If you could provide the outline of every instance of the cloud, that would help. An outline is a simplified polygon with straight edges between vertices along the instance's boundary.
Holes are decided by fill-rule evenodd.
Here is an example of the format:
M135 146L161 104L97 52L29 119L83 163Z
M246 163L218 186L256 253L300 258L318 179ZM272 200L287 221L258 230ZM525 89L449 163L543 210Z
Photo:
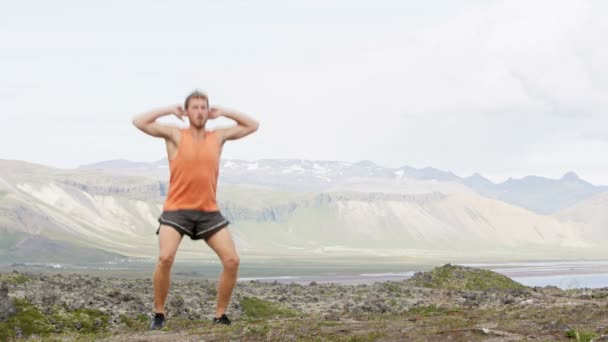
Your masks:
M7 146L35 131L34 141L43 142L48 150L19 147L3 152L4 156L61 165L72 165L119 157L148 161L163 157L162 141L152 141L130 127L130 116L149 108L181 102L188 92L199 87L210 93L212 103L249 112L261 121L261 130L255 135L226 147L225 156L248 159L280 157L350 160L369 159L385 165L435 166L463 175L479 172L494 178L532 174L555 176L571 169L608 185L604 164L597 163L602 147L608 147L608 136L603 128L608 126L608 48L604 41L608 31L606 1L494 1L411 4L388 1L331 4L342 11L331 11L321 2L292 5L272 1L240 6L219 3L210 7L184 2L177 6L151 6L145 10L146 16L131 16L141 9L125 6L110 24L100 19L116 10L114 4L96 9L99 18L82 9L57 24L46 15L37 16L40 27L8 19L0 29L7 53L0 57L0 93L6 113L28 119L11 123L11 130L0 137L0 145ZM201 20L197 13L214 13ZM562 152L549 154L552 145ZM74 139L87 149L75 148ZM70 151L55 154L48 151Z

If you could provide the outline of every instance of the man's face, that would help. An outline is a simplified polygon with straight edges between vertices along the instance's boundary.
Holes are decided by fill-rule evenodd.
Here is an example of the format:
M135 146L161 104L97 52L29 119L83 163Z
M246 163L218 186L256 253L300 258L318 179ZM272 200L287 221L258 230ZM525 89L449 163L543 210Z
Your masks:
M186 110L190 124L197 128L203 128L208 118L209 110L207 102L205 99L198 98L194 98L189 101L188 107Z

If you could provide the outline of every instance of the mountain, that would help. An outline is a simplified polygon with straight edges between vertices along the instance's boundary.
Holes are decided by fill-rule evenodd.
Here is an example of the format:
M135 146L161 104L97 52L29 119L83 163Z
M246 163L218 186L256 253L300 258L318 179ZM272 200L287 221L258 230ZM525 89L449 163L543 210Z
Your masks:
M110 260L123 259L125 256L96 248L87 247L76 244L58 240L51 239L42 235L32 235L16 232L0 231L0 235L2 239L0 246L0 259L5 263L23 262L36 263L69 263L73 264L93 262L105 262Z
M506 256L510 258L541 258L545 256L583 255L589 250L600 247L594 242L583 240L576 225L566 224L554 218L541 215L469 192L445 195L440 193L410 194L324 193L288 206L268 208L264 216L235 216L230 206L226 206L226 212L234 218L243 239L253 246L265 245L274 250L303 250L321 254L353 253L359 255L412 256L427 256L431 255L447 257L454 255L471 257Z
M113 253L135 256L140 247L155 244L151 236L148 243L141 235L145 232L144 226L154 225L160 211L160 203L166 193L166 186L161 182L142 177L126 176L120 177L88 170L62 170L23 162L0 160L0 190L3 194L0 200L0 232L19 232L33 236L38 236L71 244L77 247L97 249ZM141 255L149 256L146 252Z
M563 222L557 217L540 214L480 195L458 182L450 181L451 176L441 181L434 179L410 179L405 168L399 174L367 162L336 166L337 161L324 163L300 161L296 164L280 160L256 162L224 161L222 165L222 182L218 194L220 207L231 222L231 228L240 252L247 255L276 256L285 255L386 256L420 258L447 258L458 256L479 259L489 258L534 259L592 256L603 253L603 240L585 238L578 222ZM166 182L150 177L150 165L136 166L145 176L134 176L129 163L105 163L105 169L98 166L67 170L56 169L23 162L0 160L0 236L3 231L57 240L76 246L129 256L151 257L156 254L157 240L154 234L167 188ZM286 190L276 186L291 179L285 169L312 180L322 173L332 185L316 191L310 186L306 191ZM180 250L180 257L197 257L213 254L199 244L186 241ZM272 183L273 178L260 171L257 181L250 173L256 170L265 170L276 176L282 174L286 177ZM117 165L120 172L108 170ZM252 178L237 178L239 173Z
M588 239L595 239L599 241L604 241L608 240L608 192L604 192L580 202L568 208L561 210L552 216L562 221L574 223L583 226L582 234Z
M511 179L499 184L495 184L477 175L469 178L465 179L463 183L482 195L520 206L542 214L550 214L573 205L578 202L584 200L604 191L608 191L608 187L602 186L595 186L581 179L573 172L569 172L560 179L551 179L535 176L528 176L521 179Z
M398 168L385 168L368 161L354 163L331 161L312 161L292 159L270 159L254 161L232 160L222 160L220 181L229 184L245 184L285 191L330 191L334 189L342 189L355 183L365 183L366 191L385 191L385 188L373 189L374 184L386 184L386 181L398 181L402 183L426 181L465 186L484 196L522 207L541 214L551 214L600 193L608 190L608 186L595 186L581 179L573 172L568 173L560 179L551 179L535 176L529 176L519 179L510 179L501 183L494 183L478 174L465 178L461 178L448 171L444 171L429 167L420 169L405 166ZM165 158L153 163L137 163L120 160L87 165L80 168L129 175L146 176L164 181L168 180L168 166Z

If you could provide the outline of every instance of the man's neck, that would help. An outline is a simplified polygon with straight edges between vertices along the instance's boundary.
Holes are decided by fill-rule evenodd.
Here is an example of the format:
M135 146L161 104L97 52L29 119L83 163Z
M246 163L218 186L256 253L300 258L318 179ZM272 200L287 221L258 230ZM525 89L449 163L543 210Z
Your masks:
M193 126L189 126L189 130L193 138L194 137L196 139L204 139L206 136L206 131L205 126L198 128Z

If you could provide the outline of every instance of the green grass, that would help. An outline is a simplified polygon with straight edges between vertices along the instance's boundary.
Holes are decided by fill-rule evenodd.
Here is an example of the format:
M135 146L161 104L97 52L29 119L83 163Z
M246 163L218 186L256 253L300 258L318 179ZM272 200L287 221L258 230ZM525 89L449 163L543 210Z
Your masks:
M245 330L245 334L251 336L259 336L264 337L268 335L268 334L272 329L272 327L268 324L264 324L260 325L249 325Z
M327 321L320 321L322 322L318 322L318 326L321 327L332 327L340 325L341 324L337 322Z
M119 317L120 321L125 324L128 328L134 331L146 330L148 322L148 317L145 315L141 314L136 317L137 318L132 318L126 315L122 314Z
M433 315L436 314L443 312L444 311L439 308L438 308L434 305L431 305L427 306L413 307L408 310L408 313L416 315L427 316Z
M408 281L417 286L457 290L491 290L522 289L526 287L516 282L505 276L491 271L472 268L448 264L438 267L428 272L422 274L416 275Z
M246 297L241 300L241 304L243 311L245 317L252 319L264 319L278 317L293 317L299 315L296 311L283 307L276 303L260 299L253 297Z
M369 333L362 335L358 335L352 336L347 340L350 342L365 342L380 341L386 336L384 333L380 332L369 332Z
M161 330L166 331L177 331L186 330L190 329L204 327L202 328L207 328L212 327L212 322L208 319L192 319L185 317L173 317L167 321L167 325ZM147 328L147 326L144 327Z
M382 284L382 285L387 291L388 292L394 295L395 295L399 296L400 294L399 293L401 289L400 284L396 282L388 281L383 283Z
M573 329L569 330L566 334L567 337L574 340L578 342L588 342L592 340L594 338L599 336L596 333L587 331L580 331Z

